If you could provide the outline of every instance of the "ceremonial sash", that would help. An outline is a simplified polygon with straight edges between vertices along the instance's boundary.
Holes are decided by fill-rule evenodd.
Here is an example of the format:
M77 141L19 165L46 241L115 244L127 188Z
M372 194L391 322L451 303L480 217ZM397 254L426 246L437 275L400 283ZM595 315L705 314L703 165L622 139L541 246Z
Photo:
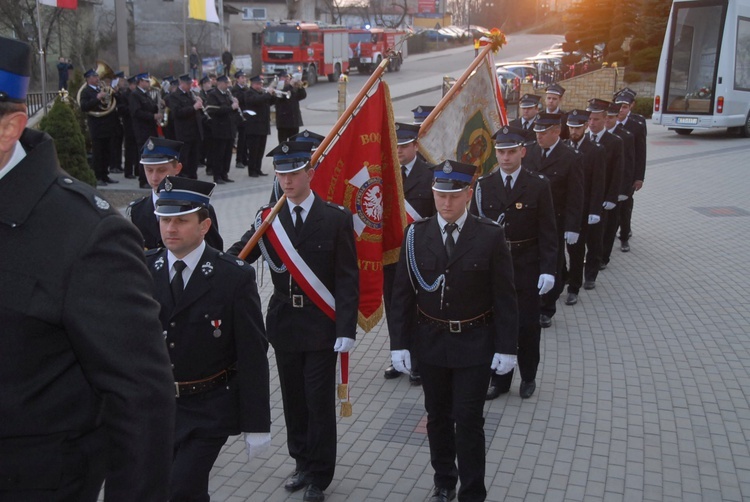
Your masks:
M312 300L314 304L330 318L335 321L335 298L324 284L309 267L294 247L279 218L275 218L265 234L274 249L294 279L306 295ZM263 215L264 221L270 211L268 208Z
M421 215L420 215L406 199L404 199L404 206L407 217L407 224L411 224L415 221L418 221L422 219Z

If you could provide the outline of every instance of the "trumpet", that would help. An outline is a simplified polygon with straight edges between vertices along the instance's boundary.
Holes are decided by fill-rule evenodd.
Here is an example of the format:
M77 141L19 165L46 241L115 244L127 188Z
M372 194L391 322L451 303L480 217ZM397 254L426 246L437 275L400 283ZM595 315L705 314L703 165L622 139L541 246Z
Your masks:
M291 95L291 91L282 91L278 89L270 87L267 87L262 89L266 92L280 98L283 97L287 99L290 99Z
M238 100L232 95L231 90L227 88L226 92L229 96L233 102L239 104ZM238 108L237 111L242 121L245 122L246 118L243 113L241 109Z
M195 88L191 90L191 94L194 103L200 103L200 109L204 116L207 120L211 120L211 117L204 105L202 98L198 94L200 91Z

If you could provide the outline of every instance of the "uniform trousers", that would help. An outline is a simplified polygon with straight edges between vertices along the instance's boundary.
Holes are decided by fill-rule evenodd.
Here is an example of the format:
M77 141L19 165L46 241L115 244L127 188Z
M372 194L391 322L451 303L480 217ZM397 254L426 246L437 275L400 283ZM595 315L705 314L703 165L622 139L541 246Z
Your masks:
M110 173L114 170L122 170L123 136L121 130L118 133L111 137L111 143L109 167Z
M131 176L137 173L140 157L138 148L135 137L132 133L128 134L127 131L124 135L124 146L125 150L124 171L125 175Z
M248 169L248 173L261 173L262 163L265 153L267 135L246 134L246 142L248 154L246 165Z
M519 316L518 351L517 357L519 370L522 381L529 382L535 380L540 360L540 350L541 328L539 321L540 307L538 290L530 286L523 289L515 288L518 300ZM503 392L507 392L510 388L515 371L510 372L504 375L492 374L492 382Z
M308 472L308 481L323 490L330 485L335 471L337 434L336 425L336 405L335 401L337 353L331 350L296 352L289 352L275 348L287 435L288 449L291 457L296 461L296 470Z
M246 135L244 126L238 126L237 129L236 159L236 163L247 165L248 161L248 151Z
M569 266L567 275L568 285L567 289L568 293L578 294L583 283L584 269L584 261L587 265L589 260L593 260L591 245L589 241L591 240L590 234L595 226L599 226L599 223L591 226L584 222L581 227L581 232L578 241L572 245L566 245L569 258Z
M584 268L584 281L596 282L602 257L602 248L604 225L606 217L607 211L602 212L600 223L588 226L588 234L586 240L586 252Z
M228 173L231 162L233 140L229 139L220 139L214 138L213 142L213 158L211 168L213 171L213 175L214 181L228 176Z
M277 127L278 141L280 143L288 140L288 138L299 133L299 127L288 128L288 127Z
M628 241L631 231L631 221L634 202L632 194L627 200L618 203L619 209L620 228L619 237L620 241Z
M603 224L602 250L601 259L601 263L607 264L609 263L611 254L619 225L620 202L618 202L616 207L609 211L606 211L601 223L599 224Z
M392 290L398 263L386 265L383 268L383 300L387 324L389 333L394 333L396 328L391 323L391 306ZM411 372L414 374L419 374L419 361L415 358L411 360L412 364Z
M180 152L180 161L183 166L181 173L181 175L188 178L197 179L197 171L200 141L201 140L185 141Z
M208 491L209 478L210 472L223 446L227 442L228 436L212 437L201 437L189 436L175 443L170 483L170 502L210 502Z
M109 165L112 160L112 137L108 137L104 138L92 138L92 146L93 168L95 175L98 180L105 180L108 176L108 169Z
M488 359L487 364L457 368L447 368L420 361L420 368L427 420L427 428L432 466L435 472L434 483L436 487L454 489L459 479L461 484L458 493L458 501L463 502L483 501L486 497L486 488L484 484L485 468L485 442L483 410L487 383L491 372Z
M541 296L541 313L550 317L554 316L556 312L556 304L558 299L562 293L567 276L564 232L558 232L558 248L557 265L554 284L551 290L545 294ZM558 229L564 228L562 219L556 222Z

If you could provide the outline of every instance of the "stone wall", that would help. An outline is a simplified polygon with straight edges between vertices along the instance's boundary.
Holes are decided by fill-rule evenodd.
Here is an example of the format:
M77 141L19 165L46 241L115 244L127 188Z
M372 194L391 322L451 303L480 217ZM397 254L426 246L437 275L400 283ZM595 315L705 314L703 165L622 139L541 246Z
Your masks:
M565 111L580 108L585 109L589 99L598 98L611 101L613 97L613 93L626 85L623 81L624 68L602 68L568 79L557 82L566 89L561 106ZM534 89L530 83L522 83L521 94L536 94L544 97L544 88Z

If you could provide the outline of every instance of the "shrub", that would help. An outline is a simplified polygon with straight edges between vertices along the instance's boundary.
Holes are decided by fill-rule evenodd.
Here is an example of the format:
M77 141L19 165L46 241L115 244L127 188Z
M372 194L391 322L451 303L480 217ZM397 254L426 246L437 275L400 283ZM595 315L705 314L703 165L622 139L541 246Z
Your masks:
M648 43L643 39L633 39L630 43L630 51L633 52L639 51L648 47Z
M632 112L642 115L646 118L651 118L653 109L653 98L637 97L632 108Z
M657 70L661 53L661 47L647 47L647 48L637 51L631 54L631 65L635 71L650 72L654 72Z
M623 80L627 83L631 84L629 83L640 82L642 79L642 75L641 73L630 70L630 68L626 68L625 74L623 78Z
M96 178L87 161L84 136L77 121L71 105L57 98L49 113L40 121L40 129L48 133L54 140L60 164L63 169L73 177L85 183L96 186Z

